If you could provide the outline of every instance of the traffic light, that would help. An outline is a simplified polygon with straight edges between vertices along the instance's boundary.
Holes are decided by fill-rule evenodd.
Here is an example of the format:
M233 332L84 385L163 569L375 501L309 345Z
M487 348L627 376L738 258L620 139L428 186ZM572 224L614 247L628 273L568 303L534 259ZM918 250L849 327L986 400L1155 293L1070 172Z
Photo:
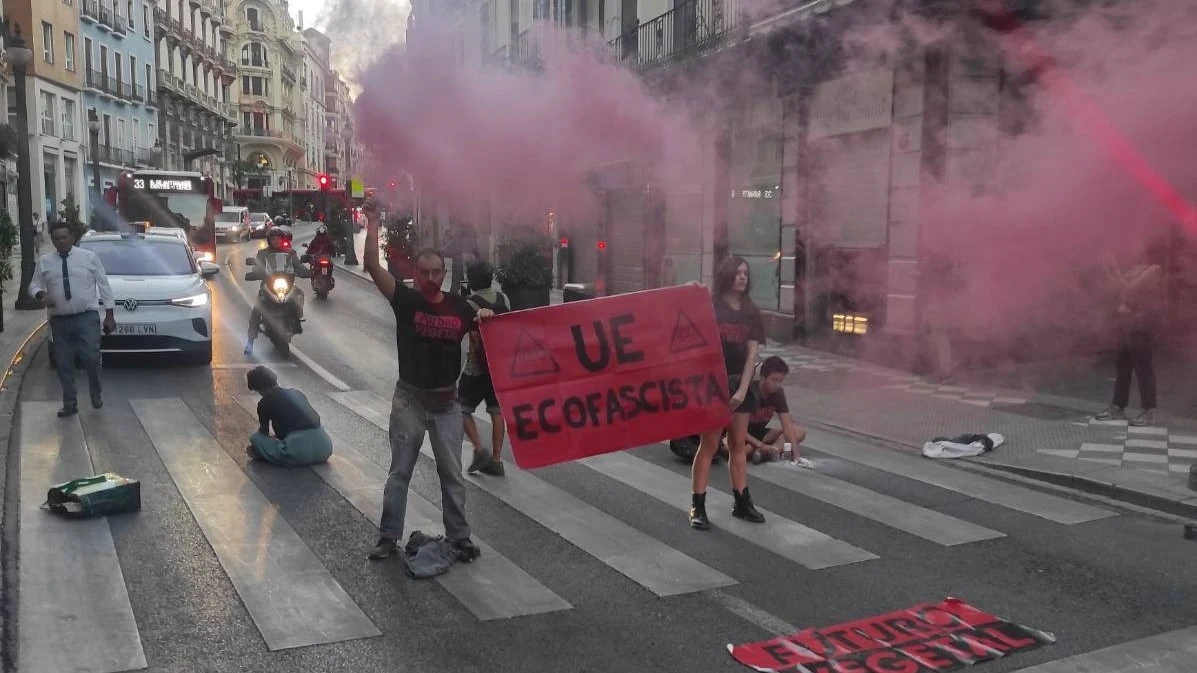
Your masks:
M317 179L320 190L328 190L330 187L330 181L328 175L324 174L320 174Z
M389 183L389 189L393 190L397 188L397 182L393 180L392 179Z

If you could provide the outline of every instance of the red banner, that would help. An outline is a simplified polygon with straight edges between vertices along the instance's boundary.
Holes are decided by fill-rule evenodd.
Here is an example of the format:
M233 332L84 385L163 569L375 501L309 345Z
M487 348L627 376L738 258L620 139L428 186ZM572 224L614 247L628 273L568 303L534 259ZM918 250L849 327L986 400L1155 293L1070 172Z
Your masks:
M483 323L481 329L489 368L507 428L515 461L521 468L534 468L653 443L720 427L729 423L727 378L711 297L704 286L687 285L570 303L504 314Z
M727 647L735 660L757 671L769 673L939 673L1029 650L1055 642L1054 635L1005 621L954 598L948 598L939 603L928 603L870 618L824 628L804 630L794 634L755 643Z

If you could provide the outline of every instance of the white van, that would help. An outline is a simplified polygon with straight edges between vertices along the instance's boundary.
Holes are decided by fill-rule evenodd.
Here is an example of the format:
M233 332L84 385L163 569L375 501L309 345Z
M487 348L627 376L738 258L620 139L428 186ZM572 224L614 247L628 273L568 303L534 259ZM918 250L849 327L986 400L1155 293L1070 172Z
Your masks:
M241 206L225 206L222 212L216 215L215 224L217 239L238 242L250 238L250 213L247 207Z

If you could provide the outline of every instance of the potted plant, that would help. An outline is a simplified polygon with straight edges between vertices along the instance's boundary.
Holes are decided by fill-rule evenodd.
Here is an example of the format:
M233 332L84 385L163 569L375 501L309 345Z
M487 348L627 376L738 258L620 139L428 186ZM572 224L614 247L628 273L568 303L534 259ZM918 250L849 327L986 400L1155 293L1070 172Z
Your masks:
M550 292L553 281L552 259L554 242L549 236L529 231L524 231L505 236L499 241L498 252L500 263L495 275L511 304L513 311L550 305Z
M0 210L0 297L4 293L8 281L12 280L13 274L11 259L12 252L18 244L18 231L7 210Z

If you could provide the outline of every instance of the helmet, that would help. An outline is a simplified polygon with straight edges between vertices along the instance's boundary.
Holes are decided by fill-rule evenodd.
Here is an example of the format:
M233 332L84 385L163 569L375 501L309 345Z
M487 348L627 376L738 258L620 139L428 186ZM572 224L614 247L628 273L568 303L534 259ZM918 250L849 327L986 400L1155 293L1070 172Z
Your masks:
M281 230L284 237L288 240L292 240L293 234L291 227L287 225L278 225L277 228Z
M275 225L268 228L266 236L267 240L274 238L290 239L290 237L282 226Z

